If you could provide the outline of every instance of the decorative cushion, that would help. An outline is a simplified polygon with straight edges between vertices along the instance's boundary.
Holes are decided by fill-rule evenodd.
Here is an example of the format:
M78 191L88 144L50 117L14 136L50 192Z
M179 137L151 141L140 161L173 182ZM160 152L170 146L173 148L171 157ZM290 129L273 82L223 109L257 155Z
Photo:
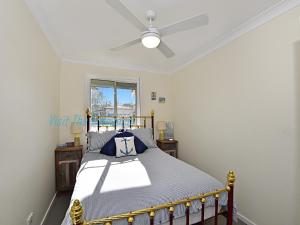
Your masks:
M87 135L88 140L87 151L92 152L100 152L101 148L112 138L118 133L114 130L111 131L106 131L102 133L94 132L88 132Z
M140 128L136 129L128 130L131 133L136 137L140 139L148 148L157 148L157 146L154 140L152 133L152 128Z
M135 136L131 133L126 131L122 132L120 132L118 133L107 142L102 148L100 152L100 153L111 156L115 156L116 154L116 144L114 138L121 137L130 137ZM134 139L135 149L136 147L136 152L139 154L143 153L147 148L147 147L139 138L135 137Z
M135 137L134 139L135 149L136 147L136 152L139 154L143 153L144 151L148 149L148 148L139 138L135 136L130 132L126 131L125 131L123 132L122 133L123 137L129 137L133 136Z
M114 138L116 146L116 157L120 157L131 156L137 155L134 143L134 136L130 136L132 137L124 137Z

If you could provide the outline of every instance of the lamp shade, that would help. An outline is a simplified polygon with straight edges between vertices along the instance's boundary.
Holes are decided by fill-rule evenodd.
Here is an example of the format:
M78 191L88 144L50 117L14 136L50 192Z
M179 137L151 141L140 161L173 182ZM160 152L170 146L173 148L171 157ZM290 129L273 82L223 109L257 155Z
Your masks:
M165 121L158 121L157 124L157 129L160 130L166 130L166 125Z
M72 122L71 125L71 133L74 134L80 134L82 131L82 125L79 123Z

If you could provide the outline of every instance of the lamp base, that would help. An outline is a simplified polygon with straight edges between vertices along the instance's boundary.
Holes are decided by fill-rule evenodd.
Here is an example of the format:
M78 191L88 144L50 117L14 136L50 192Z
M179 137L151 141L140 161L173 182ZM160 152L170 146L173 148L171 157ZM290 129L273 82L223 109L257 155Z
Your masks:
M159 140L164 140L165 139L165 135L163 130L160 130L159 133Z
M74 137L74 146L76 147L80 146L80 137Z

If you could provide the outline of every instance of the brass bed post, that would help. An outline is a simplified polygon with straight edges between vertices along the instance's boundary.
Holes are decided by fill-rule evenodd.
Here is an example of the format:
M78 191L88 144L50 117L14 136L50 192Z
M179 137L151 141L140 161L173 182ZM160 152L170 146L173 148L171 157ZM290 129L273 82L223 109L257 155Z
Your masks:
M87 121L86 122L87 132L89 132L90 128L90 123L91 113L89 108L87 108L86 113L86 117Z
M152 130L153 140L155 138L154 135L154 110L151 110L151 124Z
M229 171L227 177L227 183L228 197L228 201L227 205L228 209L227 221L227 225L232 225L233 221L233 210L234 192L234 184L236 177L234 172L233 171Z
M86 111L86 124L87 134L90 130L90 123L91 113L89 108L87 108ZM88 143L88 135L87 137L87 145Z
M83 209L81 204L79 200L75 199L73 203L70 211L70 215L72 222L73 225L84 225L85 223L82 218L83 214Z

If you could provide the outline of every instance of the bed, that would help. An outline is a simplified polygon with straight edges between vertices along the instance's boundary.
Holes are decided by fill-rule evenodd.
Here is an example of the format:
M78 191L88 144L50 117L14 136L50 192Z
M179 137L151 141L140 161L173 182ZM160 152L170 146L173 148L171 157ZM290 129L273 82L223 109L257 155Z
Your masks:
M205 220L214 216L214 224L218 225L218 215L222 213L227 215L227 225L232 225L233 211L233 192L235 177L233 170L228 172L226 186L206 173L165 153L157 148L151 148L146 150L143 154L118 158L94 152L87 152L84 156L79 170L77 174L76 182L69 207L63 221L62 225L90 225L94 224L115 225L122 225L126 224L133 225L149 225L159 224L182 225L194 224L199 222L204 224ZM88 110L87 115L87 129L90 130L90 120L91 116ZM152 113L150 117L144 117L151 119L152 129L154 122L154 114ZM98 119L97 130L102 129ZM146 127L146 119L144 119L144 125L141 127ZM133 125L129 122L130 129ZM117 121L114 126L117 128ZM124 126L125 122L121 124Z

